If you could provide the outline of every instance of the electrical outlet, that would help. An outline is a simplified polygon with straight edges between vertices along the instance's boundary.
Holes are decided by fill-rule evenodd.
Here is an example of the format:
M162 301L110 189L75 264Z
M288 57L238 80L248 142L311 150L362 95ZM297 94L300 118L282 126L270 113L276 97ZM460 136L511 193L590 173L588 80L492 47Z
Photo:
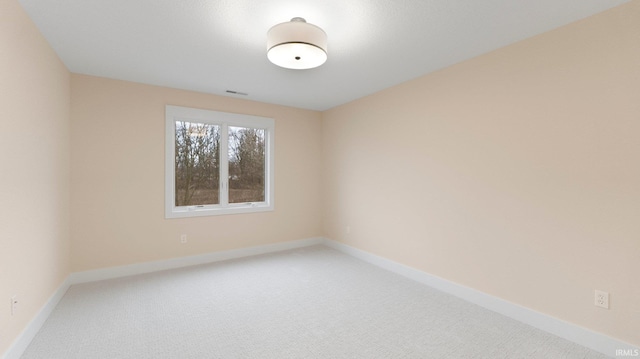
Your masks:
M182 234L180 237L180 241L182 244L186 244L187 242L187 236L186 234Z
M18 305L18 300L16 295L15 295L11 297L11 316L14 316L16 313L17 315Z
M595 290L595 306L600 307L607 309L609 309L609 293L603 291L597 290Z

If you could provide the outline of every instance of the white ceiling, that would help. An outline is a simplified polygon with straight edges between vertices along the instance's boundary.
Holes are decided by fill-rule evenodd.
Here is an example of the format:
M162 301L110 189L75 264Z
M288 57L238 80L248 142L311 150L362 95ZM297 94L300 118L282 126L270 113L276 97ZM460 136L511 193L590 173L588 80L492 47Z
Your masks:
M280 0L18 0L22 5L71 72L243 98L315 110L325 110L378 91L622 4L629 0ZM322 28L327 32L329 60L322 66L311 70L286 70L271 64L266 58L266 33L270 27L298 16ZM225 90L244 92L249 96L229 95Z

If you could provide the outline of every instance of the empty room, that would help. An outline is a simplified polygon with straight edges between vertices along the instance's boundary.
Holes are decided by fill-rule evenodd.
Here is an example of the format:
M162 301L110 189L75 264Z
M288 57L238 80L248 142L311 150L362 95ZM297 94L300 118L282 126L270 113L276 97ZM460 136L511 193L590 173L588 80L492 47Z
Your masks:
M0 355L3 359L316 358L640 358L640 0L337 1L171 0L0 0L0 151Z

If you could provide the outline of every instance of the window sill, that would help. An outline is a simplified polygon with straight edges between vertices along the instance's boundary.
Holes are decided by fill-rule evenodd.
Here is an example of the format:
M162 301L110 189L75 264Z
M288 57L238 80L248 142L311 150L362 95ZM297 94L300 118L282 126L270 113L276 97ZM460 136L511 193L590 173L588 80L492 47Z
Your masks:
M265 212L274 210L273 206L265 203L253 203L249 205L244 204L242 205L231 205L228 207L217 207L211 206L197 207L175 207L165 213L165 218L169 219L174 218L185 218L207 216L227 215L249 213Z

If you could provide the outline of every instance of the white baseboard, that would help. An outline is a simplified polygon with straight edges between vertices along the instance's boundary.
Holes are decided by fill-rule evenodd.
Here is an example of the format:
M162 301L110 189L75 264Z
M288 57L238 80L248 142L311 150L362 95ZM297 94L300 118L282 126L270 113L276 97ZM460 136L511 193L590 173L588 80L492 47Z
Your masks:
M349 255L434 288L480 306L524 323L614 358L617 350L626 350L637 353L638 348L632 345L579 326L487 294L482 292L447 280L370 253L329 239L324 238L323 244Z
M64 295L70 286L69 277L60 285L36 315L29 323L19 336L14 341L5 354L4 354L3 359L19 359L38 332L42 326Z
M267 245L223 251L191 256L151 262L147 262L123 266L92 270L72 273L69 277L71 284L76 284L116 278L184 267L250 256L275 252L304 247L324 243L324 238L318 237L271 244Z
M634 351L639 349L631 345L607 336L501 299L438 277L353 247L325 238L310 238L255 247L231 250L186 257L73 273L69 275L7 351L2 359L18 359L22 354L71 285L177 268L257 255L322 244L390 271L401 275L519 321L592 349L612 357L620 349Z

